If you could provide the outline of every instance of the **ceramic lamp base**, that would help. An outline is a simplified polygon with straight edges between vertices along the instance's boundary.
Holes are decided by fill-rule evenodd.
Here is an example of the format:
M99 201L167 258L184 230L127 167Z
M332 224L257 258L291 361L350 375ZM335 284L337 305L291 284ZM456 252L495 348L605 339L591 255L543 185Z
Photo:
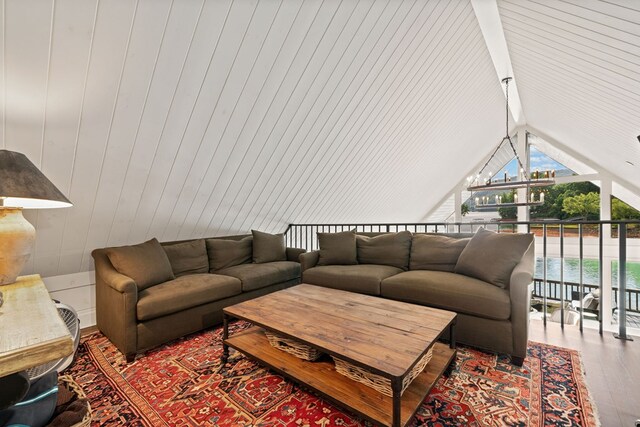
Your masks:
M35 237L35 229L23 216L21 208L0 207L0 285L5 285L15 282L22 269L29 258Z

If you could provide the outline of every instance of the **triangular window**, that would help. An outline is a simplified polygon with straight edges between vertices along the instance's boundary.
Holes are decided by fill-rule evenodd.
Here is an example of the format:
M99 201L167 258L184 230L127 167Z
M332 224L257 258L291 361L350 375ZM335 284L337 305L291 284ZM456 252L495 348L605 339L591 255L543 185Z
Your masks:
M537 170L540 171L552 170L556 172L555 177L578 175L578 173L544 153L534 146L530 146L530 152L529 156L530 162L530 169L533 173Z

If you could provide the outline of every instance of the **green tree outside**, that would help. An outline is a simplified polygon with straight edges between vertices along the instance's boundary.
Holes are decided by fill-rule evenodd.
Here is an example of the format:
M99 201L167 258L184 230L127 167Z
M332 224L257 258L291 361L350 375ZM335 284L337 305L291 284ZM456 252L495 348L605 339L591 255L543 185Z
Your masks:
M463 217L467 215L470 211L470 209L467 203L463 203L461 206L461 214Z
M619 220L640 219L640 211L634 208L622 201L614 197L611 202L611 214L613 220Z
M517 207L502 207L498 209L499 216L503 219L511 219L515 220L517 217ZM506 192L501 194L503 203L514 203L514 192Z
M577 195L564 198L562 202L563 210L569 217L581 217L589 220L598 219L600 211L600 197L598 193L594 192L590 192L585 194L577 194Z
M558 184L544 189L545 195L545 201L543 205L539 206L531 207L530 214L532 219L539 218L549 218L562 220L570 218L572 215L567 214L563 209L563 203L564 199L581 194L585 194L593 192L599 195L599 187L590 182L579 182L577 183Z
M545 195L544 205L531 207L530 212L532 219L546 218L563 220L578 216L594 220L599 220L599 187L590 182L581 182L577 183L558 184L544 189ZM611 216L613 220L640 219L640 212L619 199L612 197L611 208ZM513 207L498 208L498 213L502 219L517 219L517 208ZM513 192L504 192L501 197L504 203L513 203Z

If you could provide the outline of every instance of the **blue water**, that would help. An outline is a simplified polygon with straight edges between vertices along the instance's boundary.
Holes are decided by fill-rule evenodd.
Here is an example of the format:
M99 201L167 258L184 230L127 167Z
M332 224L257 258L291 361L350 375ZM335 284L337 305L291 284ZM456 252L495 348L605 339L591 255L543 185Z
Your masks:
M583 284L599 284L599 260L583 259ZM565 282L573 282L578 283L580 278L579 260L572 258L565 258L564 263L564 278ZM627 262L627 289L640 289L640 263L635 263ZM560 280L560 267L561 263L559 258L547 258L547 280ZM612 270L612 282L614 288L618 287L618 265L617 261L613 261ZM537 258L535 278L543 278L543 258Z

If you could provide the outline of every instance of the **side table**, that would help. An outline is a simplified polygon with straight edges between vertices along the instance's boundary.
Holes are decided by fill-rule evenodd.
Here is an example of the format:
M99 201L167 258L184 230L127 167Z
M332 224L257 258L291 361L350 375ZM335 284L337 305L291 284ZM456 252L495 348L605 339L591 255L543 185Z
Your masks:
M20 276L14 284L0 286L4 301L0 309L0 377L8 375L67 356L73 352L73 339L67 327L61 318L40 276L36 275Z

